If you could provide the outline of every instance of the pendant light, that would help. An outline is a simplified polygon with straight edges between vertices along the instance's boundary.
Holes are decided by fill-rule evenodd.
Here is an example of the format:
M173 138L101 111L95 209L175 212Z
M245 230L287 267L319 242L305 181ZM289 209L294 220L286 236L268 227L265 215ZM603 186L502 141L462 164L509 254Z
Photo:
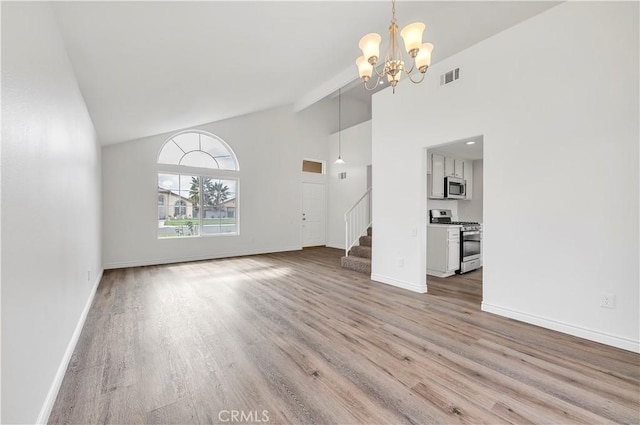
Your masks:
M344 160L341 157L341 133L342 129L341 120L341 88L339 88L338 101L338 120L339 126L338 131L339 153L337 160L336 159L335 164L340 165L344 164Z

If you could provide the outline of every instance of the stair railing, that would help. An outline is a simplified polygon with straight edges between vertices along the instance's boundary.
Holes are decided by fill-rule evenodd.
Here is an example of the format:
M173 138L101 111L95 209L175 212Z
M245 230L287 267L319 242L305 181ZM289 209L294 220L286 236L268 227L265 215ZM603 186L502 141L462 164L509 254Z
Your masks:
M349 252L359 239L365 233L372 222L371 206L372 198L372 190L370 187L362 196L344 215L346 241L345 239L346 256L349 256Z

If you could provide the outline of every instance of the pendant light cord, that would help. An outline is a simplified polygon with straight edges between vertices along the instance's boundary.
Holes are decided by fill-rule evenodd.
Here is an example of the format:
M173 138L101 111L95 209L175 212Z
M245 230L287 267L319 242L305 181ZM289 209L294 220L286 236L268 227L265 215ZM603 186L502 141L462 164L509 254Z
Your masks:
M341 123L341 88L339 88L339 99L338 97L339 103L339 109L338 107L339 113L339 126L338 130L339 138L339 158L341 158L341 130L342 132Z
M339 88L338 97L338 131L339 152L337 160L336 159L335 164L341 165L345 163L341 157L341 140L342 136L341 133L342 129L341 112L341 88Z

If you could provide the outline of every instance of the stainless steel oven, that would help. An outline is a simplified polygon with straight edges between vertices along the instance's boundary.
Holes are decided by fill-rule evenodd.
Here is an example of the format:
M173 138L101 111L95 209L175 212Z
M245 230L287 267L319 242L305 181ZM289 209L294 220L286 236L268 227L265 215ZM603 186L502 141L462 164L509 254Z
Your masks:
M480 225L470 225L466 226L463 226L461 230L461 256L460 273L464 273L479 268L481 264L482 231Z
M453 221L451 210L445 209L432 209L430 212L430 223L447 224L460 226L460 268L455 273L465 273L478 268L481 266L482 232L482 226L479 222L459 221Z

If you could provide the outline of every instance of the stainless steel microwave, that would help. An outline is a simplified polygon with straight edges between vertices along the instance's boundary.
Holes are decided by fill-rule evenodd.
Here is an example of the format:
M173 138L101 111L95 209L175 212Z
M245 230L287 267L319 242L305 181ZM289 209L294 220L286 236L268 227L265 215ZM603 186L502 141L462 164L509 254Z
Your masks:
M445 179L445 198L450 199L466 199L466 189L465 180L459 178L446 176Z

